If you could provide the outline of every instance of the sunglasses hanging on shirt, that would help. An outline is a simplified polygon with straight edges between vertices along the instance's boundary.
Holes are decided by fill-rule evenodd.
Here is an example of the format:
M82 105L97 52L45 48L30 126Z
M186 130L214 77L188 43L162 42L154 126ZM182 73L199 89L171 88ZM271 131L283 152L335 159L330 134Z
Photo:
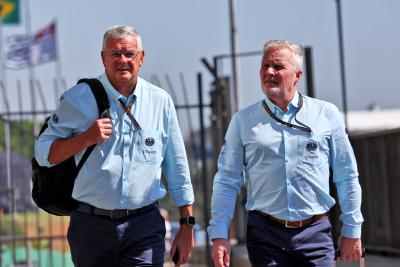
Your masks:
M284 121L279 118L270 110L268 106L263 99L262 104L264 105L263 106L266 111L272 118L280 123L285 125L291 128L294 128L303 131L311 133L312 131L310 127L297 120L296 116L303 104L303 98L301 94L299 92L300 99L298 107L295 113L294 118L295 122L299 125L294 124Z
M141 130L141 128L139 124L132 114L131 112L131 108L135 102L136 100L136 96L134 95L132 99L128 105L128 106L125 104L122 98L117 99L128 116L129 118L132 122L134 126L137 130Z

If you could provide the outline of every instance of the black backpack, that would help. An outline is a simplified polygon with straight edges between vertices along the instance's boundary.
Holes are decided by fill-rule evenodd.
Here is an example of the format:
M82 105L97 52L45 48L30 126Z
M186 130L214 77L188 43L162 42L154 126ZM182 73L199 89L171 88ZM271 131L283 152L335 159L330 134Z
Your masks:
M77 202L71 196L75 180L82 166L96 145L95 144L87 148L77 167L73 156L62 162L52 167L40 167L34 156L32 160L32 181L33 185L32 190L32 198L38 207L51 214L61 216L69 216L72 210L74 210L77 206ZM109 108L109 103L107 95L104 88L99 80L95 79L79 79L78 84L83 82L88 84L96 100L99 112L99 118L105 117L101 114L105 114ZM47 122L50 117L45 120L43 127L40 129L39 137L47 127Z

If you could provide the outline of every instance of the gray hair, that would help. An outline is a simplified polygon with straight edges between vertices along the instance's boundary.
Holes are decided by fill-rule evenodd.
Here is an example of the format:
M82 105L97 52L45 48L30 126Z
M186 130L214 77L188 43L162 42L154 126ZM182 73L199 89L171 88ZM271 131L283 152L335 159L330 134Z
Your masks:
M290 50L291 51L292 59L291 58L292 63L295 67L298 70L302 70L303 64L303 52L301 46L295 43L293 43L283 40L272 40L267 42L266 42L264 46L264 55L269 49L274 48L286 48Z
M142 52L143 48L141 37L138 31L134 28L129 26L118 25L108 28L107 30L104 34L103 39L102 50L106 50L106 42L109 38L114 39L124 39L128 37L132 37L136 38L138 50Z

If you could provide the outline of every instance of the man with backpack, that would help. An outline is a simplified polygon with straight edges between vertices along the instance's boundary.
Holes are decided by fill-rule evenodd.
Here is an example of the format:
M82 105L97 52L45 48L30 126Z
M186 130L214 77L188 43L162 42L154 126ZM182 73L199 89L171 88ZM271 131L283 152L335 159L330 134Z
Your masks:
M87 83L79 83L64 93L56 110L49 120L47 129L39 136L35 149L35 157L39 165L49 167L60 163L74 155L77 164L88 147L96 145L79 172L74 185L72 196L77 202L77 207L71 214L68 236L73 262L77 266L163 266L165 223L156 205L157 200L165 196L167 190L161 180L161 169L165 175L168 185L168 190L175 205L179 207L181 227L172 245L171 254L179 250L178 266L187 262L194 244L193 229L192 205L194 198L185 150L173 102L166 92L139 77L139 70L143 64L144 54L140 35L134 28L126 26L115 26L108 29L104 35L101 55L105 73L98 78L105 90L108 97L110 108L99 117L96 100Z

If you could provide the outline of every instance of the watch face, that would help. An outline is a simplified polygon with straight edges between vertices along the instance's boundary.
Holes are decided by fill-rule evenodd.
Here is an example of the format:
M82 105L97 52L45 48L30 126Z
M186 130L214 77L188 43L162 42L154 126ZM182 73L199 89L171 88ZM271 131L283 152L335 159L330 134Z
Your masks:
M195 218L193 217L188 217L188 224L194 225L195 223Z
M195 217L191 216L187 216L187 217L182 218L179 220L180 224L180 225L185 224L190 225L194 225L195 223Z

